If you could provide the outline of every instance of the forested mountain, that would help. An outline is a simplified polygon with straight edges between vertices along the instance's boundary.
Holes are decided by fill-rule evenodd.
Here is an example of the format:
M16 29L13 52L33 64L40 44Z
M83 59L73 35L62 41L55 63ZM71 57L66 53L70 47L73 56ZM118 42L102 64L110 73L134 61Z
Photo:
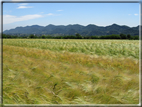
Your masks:
M139 26L135 27L131 27L123 25L124 26L116 25L118 24L113 24L109 26L103 27L104 26L99 26L92 24L90 24L86 26L83 26L78 24L63 26L65 25L58 25L58 26L50 24L50 25L43 27L44 26L35 25L23 27L17 27L14 29L6 30L2 33L7 34L38 34L55 35L75 35L77 33L81 34L83 36L100 36L104 35L119 34L121 33L126 34L135 35L139 35Z

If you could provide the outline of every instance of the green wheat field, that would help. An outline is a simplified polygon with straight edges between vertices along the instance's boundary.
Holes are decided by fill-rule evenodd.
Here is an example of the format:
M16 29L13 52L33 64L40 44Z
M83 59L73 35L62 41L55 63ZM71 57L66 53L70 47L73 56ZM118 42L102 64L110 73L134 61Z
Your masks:
M139 104L139 40L74 40L66 39L68 40L48 39L3 39L3 103L6 104Z

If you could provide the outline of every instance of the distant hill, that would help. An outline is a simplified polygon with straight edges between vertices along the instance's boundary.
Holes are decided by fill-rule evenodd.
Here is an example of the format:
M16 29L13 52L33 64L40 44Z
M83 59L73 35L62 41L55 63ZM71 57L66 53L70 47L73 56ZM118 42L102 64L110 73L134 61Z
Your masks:
M75 33L78 33L82 35L83 36L100 36L105 35L118 34L122 33L125 34L129 34L134 36L135 35L139 35L139 26L135 27L131 27L123 25L124 26L116 25L118 24L113 24L109 26L104 27L95 25L94 24L90 24L86 26L83 26L78 24L63 26L65 25L58 25L58 26L50 24L50 25L43 27L44 26L35 25L23 27L17 27L14 29L6 30L2 33L7 34L40 34L57 35L75 35Z

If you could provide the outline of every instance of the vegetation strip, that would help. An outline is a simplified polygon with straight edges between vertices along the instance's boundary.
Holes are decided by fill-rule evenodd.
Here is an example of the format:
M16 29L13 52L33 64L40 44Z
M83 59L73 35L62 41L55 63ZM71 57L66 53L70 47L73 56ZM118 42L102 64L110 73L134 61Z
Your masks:
M17 46L20 47L27 47L41 49L54 51L59 52L66 52L81 53L89 55L109 56L115 57L113 56L120 57L130 57L134 58L139 59L139 41L132 40L132 41L125 40L121 41L115 40L55 40L57 39L49 40L51 39L43 40L37 39L33 40L21 39L3 39L3 45Z

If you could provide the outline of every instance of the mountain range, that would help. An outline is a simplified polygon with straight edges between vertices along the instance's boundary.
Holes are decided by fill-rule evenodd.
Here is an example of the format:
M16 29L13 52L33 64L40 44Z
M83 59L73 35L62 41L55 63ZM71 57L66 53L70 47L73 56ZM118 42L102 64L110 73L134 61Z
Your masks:
M81 25L77 24L64 26L65 25L59 25L57 26L55 25L50 24L44 27L44 26L35 25L23 27L17 27L14 29L6 30L2 33L7 34L13 34L11 35L16 34L38 34L55 35L75 35L77 33L81 34L83 36L100 36L104 35L119 34L123 33L124 34L129 34L134 36L135 35L139 35L139 26L135 27L130 27L125 25L121 26L117 24L113 24L105 27L101 26L93 25L95 24L90 24L86 26Z

